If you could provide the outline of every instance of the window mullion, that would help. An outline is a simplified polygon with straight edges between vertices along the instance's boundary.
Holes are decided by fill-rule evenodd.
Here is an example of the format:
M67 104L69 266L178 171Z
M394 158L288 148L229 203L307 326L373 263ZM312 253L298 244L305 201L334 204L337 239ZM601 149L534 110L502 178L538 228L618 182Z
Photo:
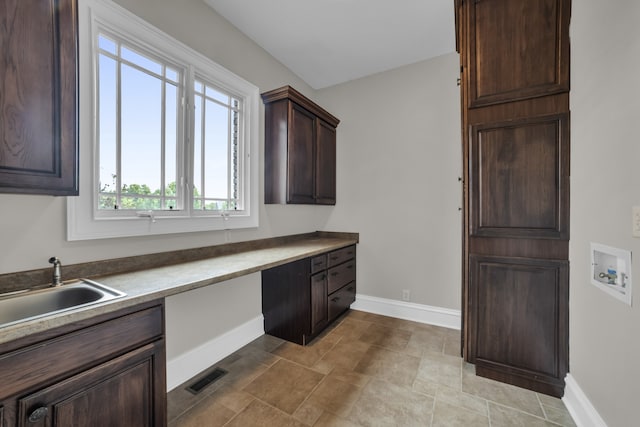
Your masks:
M233 117L232 110L228 104L228 123L227 128L228 132L227 139L227 202L227 209L225 210L230 210L231 205L233 172L233 148L232 137L233 133L232 126ZM232 99L230 96L230 104Z
M122 136L121 113L122 109L121 102L121 69L122 65L119 59L118 59L117 63L115 80L116 78L116 112L115 116L116 122L116 194L116 200L115 209L119 209L122 203L121 187L122 181L121 174L122 176L122 161L121 157L122 153L121 140ZM119 42L117 46L118 52L118 58L120 55L121 45Z
M165 193L166 185L166 116L166 87L167 83L166 76L166 65L163 63L162 68L163 74L161 82L161 134L161 155L160 188L160 209L166 209L166 197Z
M205 168L206 146L205 142L206 140L206 133L205 135L206 127L205 123L206 119L206 97L204 92L201 97L201 139L199 142L201 149L201 156L200 160L201 164L200 166L201 174L200 178L201 182L201 192L200 196L201 200L201 206L204 211L205 208L206 196L205 182L206 172Z

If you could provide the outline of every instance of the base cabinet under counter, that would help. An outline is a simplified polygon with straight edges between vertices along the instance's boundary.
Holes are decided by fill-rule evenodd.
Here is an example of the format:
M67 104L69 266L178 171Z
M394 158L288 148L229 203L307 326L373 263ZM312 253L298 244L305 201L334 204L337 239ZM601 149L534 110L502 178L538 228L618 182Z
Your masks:
M25 345L11 343L0 345L0 370L4 375L0 387L0 427L49 427L166 426L166 373L164 326L164 306L161 300L104 315L73 325L31 336Z
M305 345L321 332L341 314L346 311L355 300L356 290L356 246L352 245L344 248L296 261L266 270L262 271L262 306L266 333L298 344Z

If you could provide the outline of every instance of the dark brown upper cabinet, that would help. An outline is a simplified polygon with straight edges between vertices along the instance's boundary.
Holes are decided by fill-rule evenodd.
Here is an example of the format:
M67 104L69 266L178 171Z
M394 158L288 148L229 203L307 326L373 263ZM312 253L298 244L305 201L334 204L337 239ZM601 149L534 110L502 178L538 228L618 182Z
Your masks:
M4 0L0 15L0 120L0 192L15 193L61 195L78 195L78 170L77 85L78 79L77 0Z
M468 107L475 107L542 96L569 91L569 36L570 0L535 0L521 1L483 0L469 2L466 12L468 16L465 32L468 36L468 43L465 43L469 84Z
M336 130L339 120L290 86L287 86L261 94L265 107L265 204L311 204L336 205Z

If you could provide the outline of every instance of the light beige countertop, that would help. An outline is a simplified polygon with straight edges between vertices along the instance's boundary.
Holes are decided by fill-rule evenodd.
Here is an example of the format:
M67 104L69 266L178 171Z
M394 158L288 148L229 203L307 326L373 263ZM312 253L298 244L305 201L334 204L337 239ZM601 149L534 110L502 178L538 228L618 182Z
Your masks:
M163 267L156 267L132 272L90 277L95 281L123 292L128 295L114 300L19 323L0 328L0 344L31 334L47 330L144 302L166 297L210 285L330 251L358 243L358 235L324 233L320 235L310 234L306 237L280 243L273 246L220 255L204 259L189 261Z

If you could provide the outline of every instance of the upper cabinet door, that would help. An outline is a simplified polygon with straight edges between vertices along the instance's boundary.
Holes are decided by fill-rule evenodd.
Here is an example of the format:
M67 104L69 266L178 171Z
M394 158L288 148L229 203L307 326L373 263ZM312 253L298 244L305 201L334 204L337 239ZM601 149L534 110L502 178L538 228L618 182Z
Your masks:
M76 0L4 0L0 13L0 117L0 192L63 195L78 195L77 134L77 19Z
M317 118L316 159L316 174L315 193L316 203L320 204L335 205L336 201L336 128Z
M468 100L470 108L487 105L531 98L569 91L569 32L570 0L476 0L466 2L468 23L467 68L468 87L469 93Z
M315 116L303 108L290 101L289 118L289 125L288 166L289 171L287 184L288 190L287 203L314 203L314 184L315 166L314 162L315 154L314 152L316 131L315 126Z

